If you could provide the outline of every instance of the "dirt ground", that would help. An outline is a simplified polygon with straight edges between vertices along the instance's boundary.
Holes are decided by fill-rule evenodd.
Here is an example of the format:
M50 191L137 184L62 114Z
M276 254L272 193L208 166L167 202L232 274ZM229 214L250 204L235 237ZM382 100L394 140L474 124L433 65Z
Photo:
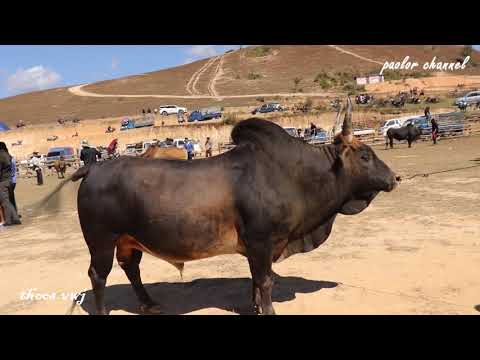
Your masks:
M478 275L480 264L480 167L405 180L393 193L379 195L366 211L356 216L338 216L329 240L313 252L294 256L274 266L274 270L279 276L273 290L274 305L278 314L479 314L475 308L480 302L480 279ZM44 187L35 186L35 179L20 179L16 193L25 225L0 230L0 240L3 245L0 250L0 314L66 314L72 303L70 299L62 299L60 295L87 291L82 304L76 307L72 314L87 314L93 311L93 298L87 273L89 255L80 230L75 205L77 184L70 184L61 191L60 212L54 215L48 210L34 218L28 217L28 207L55 187L59 180L47 176ZM167 314L250 314L250 276L246 260L240 256L221 256L186 264L183 281L174 267L145 253L141 265L142 277L151 296L160 303ZM390 151L376 146L376 153L398 173L405 177L413 174L471 166L480 163L480 136L441 141L436 147L428 143L416 143L411 150L402 143ZM106 299L110 314L138 314L138 304L130 284L120 267L115 263L108 280ZM33 299L21 299L22 292L33 289ZM35 294L51 294L48 299L35 299Z

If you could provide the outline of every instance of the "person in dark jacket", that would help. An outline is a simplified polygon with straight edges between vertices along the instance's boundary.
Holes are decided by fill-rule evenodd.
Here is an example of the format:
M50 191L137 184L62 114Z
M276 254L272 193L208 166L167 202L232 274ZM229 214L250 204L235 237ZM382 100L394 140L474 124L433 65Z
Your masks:
M427 120L431 119L430 118L430 108L431 107L427 106L424 111L424 114Z
M16 160L12 156L11 161L11 165L12 169L11 174L12 174L11 179L11 183L9 191L9 195L10 201L17 212L18 215L18 210L17 206L14 192L16 185L17 171ZM20 218L21 218L20 214L19 217Z
M12 172L17 170L12 168L12 159L4 142L0 142L0 206L2 207L4 215L4 226L16 225L21 224L21 222L15 209L10 201L10 192L11 184Z
M439 131L439 127L437 122L435 118L433 117L431 118L432 134L432 138L434 146L436 144Z
M84 162L84 166L89 166L94 163L96 163L98 158L101 158L101 154L97 149L93 148L91 148L85 140L83 141L82 142L82 148L80 156L80 160Z

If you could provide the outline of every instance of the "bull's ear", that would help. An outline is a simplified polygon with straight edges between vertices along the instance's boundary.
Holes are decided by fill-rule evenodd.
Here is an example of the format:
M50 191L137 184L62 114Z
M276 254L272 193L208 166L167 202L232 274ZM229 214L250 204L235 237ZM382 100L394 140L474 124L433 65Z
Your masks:
M343 167L344 167L347 162L347 158L350 154L352 152L352 148L346 143L342 141L341 141L336 144L336 150L337 154L336 159L333 166L334 170L338 170Z

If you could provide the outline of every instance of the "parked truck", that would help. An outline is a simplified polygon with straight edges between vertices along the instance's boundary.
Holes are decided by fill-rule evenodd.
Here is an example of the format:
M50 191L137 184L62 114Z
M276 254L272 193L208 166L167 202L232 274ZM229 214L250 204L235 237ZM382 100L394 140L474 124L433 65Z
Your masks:
M147 127L154 126L155 122L155 119L153 114L148 114L148 115L136 119L130 118L126 118L122 121L120 131L137 128Z

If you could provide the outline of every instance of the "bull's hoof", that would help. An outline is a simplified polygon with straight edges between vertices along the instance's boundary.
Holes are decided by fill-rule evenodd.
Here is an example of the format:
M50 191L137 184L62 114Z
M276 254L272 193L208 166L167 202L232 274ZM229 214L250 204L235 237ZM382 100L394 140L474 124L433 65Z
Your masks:
M158 304L141 304L140 307L140 309L143 314L150 315L160 315L165 313L163 312Z
M266 310L259 315L276 315L275 310L274 311L273 307L269 307L271 308L265 309Z

